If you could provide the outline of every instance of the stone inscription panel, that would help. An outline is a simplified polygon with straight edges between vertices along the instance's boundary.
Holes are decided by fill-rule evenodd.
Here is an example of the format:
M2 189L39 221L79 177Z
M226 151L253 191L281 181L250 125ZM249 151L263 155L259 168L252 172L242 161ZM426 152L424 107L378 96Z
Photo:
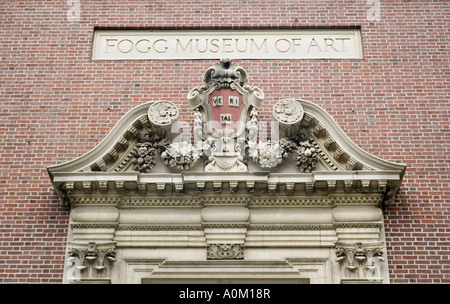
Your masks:
M184 30L175 31L165 30L152 31L148 30L97 30L94 34L92 60L157 60L180 59L218 59L222 58L241 59L363 59L362 46L360 31L356 29L332 29L326 30L304 29L302 30L251 30L247 31L235 30L218 30L214 31Z

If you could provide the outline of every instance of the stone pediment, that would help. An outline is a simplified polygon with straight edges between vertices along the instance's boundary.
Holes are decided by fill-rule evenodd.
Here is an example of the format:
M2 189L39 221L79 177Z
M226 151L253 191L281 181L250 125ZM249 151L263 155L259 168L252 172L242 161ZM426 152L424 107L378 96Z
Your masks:
M280 196L290 196L317 199L331 194L335 197L353 195L363 193L366 197L381 197L379 204L391 204L405 172L405 166L380 159L362 150L347 137L329 114L313 103L296 98L280 100L273 107L273 122L267 122L260 119L258 112L265 95L259 88L249 86L246 71L229 60L222 60L205 72L203 86L191 90L187 97L193 116L191 133L178 133L180 123L177 106L169 101L152 101L135 107L124 116L101 143L82 156L69 162L49 167L48 171L54 187L61 199L62 204L67 206L87 196L100 200L106 197L108 201L125 196L144 201L150 198L156 202L176 198L182 202L194 196L197 203L203 198L222 204L248 204L240 202L253 195L261 196L272 200Z

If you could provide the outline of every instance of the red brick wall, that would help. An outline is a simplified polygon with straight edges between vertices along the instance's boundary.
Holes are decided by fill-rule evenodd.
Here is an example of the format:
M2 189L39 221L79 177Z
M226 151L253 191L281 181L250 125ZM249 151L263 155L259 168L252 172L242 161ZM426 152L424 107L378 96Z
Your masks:
M364 52L364 60L238 60L249 74L249 83L264 89L266 96L263 110L269 116L272 104L282 98L297 97L317 103L330 113L350 138L369 153L387 160L402 162L408 165L402 186L394 205L385 210L386 235L392 283L450 283L449 264L449 153L449 38L450 5L448 1L381 1L379 20L369 20L371 4L367 0L345 1L336 0L278 1L95 1L81 0L80 20L71 22L67 19L68 1L0 1L0 14L0 279L3 283L26 282L61 283L69 212L61 207L46 172L46 166L70 160L88 151L101 141L122 115L135 106L147 101L164 99L177 102L181 109L181 119L187 120L190 113L185 97L190 88L201 85L203 72L215 61L207 60L183 61L90 61L93 28L174 28L178 29L227 28L264 28L361 27Z

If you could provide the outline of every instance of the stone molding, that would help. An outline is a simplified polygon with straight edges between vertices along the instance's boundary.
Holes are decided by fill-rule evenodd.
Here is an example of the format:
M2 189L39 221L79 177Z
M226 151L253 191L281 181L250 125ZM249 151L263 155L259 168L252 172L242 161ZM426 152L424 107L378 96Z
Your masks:
M211 194L225 192L230 194L235 193L241 195L285 195L289 196L304 195L308 196L321 195L329 196L334 193L338 195L344 194L353 195L371 195L382 194L385 202L387 196L392 195L387 193L388 186L395 178L399 178L399 174L392 172L382 172L367 171L362 173L346 172L313 172L309 175L304 175L267 173L255 175L249 174L216 176L196 173L192 174L188 173L157 175L153 178L149 176L144 177L132 172L122 173L98 173L94 175L84 172L67 174L63 173L55 173L53 180L56 183L64 201L79 204L93 203L98 204L106 203L113 204L122 204L127 201L116 196L147 195L154 191L171 199L174 195L181 197L185 194ZM130 204L147 204L148 197L127 203ZM85 196L93 195L93 198L81 198Z
M292 196L280 198L262 197L253 200L251 196L229 196L225 197L219 196L213 197L200 195L195 197L174 199L164 199L148 197L144 198L135 197L135 198L113 196L109 197L96 197L72 195L71 200L74 207L81 206L113 206L121 208L146 208L169 207L179 208L182 207L194 208L192 207L202 208L205 206L246 206L250 208L255 207L285 207L308 206L326 206L328 207L350 205L348 206L379 206L382 201L382 196L378 194L372 195L349 195L335 194L337 195L317 196Z
M203 229L202 225L198 225L192 224L194 225L119 225L117 228L118 231L203 231Z
M248 230L259 231L291 231L308 230L312 230L316 231L321 230L333 230L334 228L332 224L274 224L276 225L268 224L251 224L248 229Z
M271 259L260 261L256 261L241 259L228 259L197 261L176 261L165 259L138 258L129 256L124 257L125 283L139 284L143 282L152 282L153 279L173 279L176 273L178 278L191 279L202 279L208 282L212 282L218 279L251 279L254 283L256 278L264 281L269 280L272 282L282 282L286 279L291 279L296 280L295 283L308 283L316 284L331 283L331 279L329 275L330 269L327 258L295 258ZM224 274L223 269L226 268L229 272Z

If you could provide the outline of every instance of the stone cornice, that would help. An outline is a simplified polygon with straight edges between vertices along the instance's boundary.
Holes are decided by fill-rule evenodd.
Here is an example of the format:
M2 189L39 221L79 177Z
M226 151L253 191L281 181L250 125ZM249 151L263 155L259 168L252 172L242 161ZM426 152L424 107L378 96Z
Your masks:
M310 173L268 173L264 172L260 173L216 173L212 174L204 172L161 174L141 174L137 172L64 172L53 174L53 181L56 185L77 183L82 188L91 189L95 188L93 184L96 183L97 188L101 190L102 184L109 189L115 189L123 183L127 183L132 186L127 188L132 189L140 184L170 184L174 185L181 184L185 185L192 184L200 188L206 183L216 183L243 182L247 188L251 188L256 183L268 185L273 184L287 184L291 183L298 184L318 183L332 181L358 181L362 182L397 181L400 177L401 173L397 171L355 171L337 172L318 171Z
M322 172L316 172L299 174L265 173L260 174L244 173L221 174L187 173L159 174L155 175L130 172L94 172L54 173L53 182L64 195L66 200L70 203L79 204L126 204L131 207L148 206L166 206L171 205L192 207L210 204L216 205L242 204L240 205L255 204L248 195L267 196L286 196L283 200L283 204L289 204L290 197L301 196L324 196L344 194L348 197L351 194L375 195L380 194L384 195L388 187L394 187L400 177L398 172L392 171L376 171ZM135 197L127 201L119 197ZM188 199L193 194L197 199ZM160 197L155 200L154 195ZM264 200L258 200L259 204Z

